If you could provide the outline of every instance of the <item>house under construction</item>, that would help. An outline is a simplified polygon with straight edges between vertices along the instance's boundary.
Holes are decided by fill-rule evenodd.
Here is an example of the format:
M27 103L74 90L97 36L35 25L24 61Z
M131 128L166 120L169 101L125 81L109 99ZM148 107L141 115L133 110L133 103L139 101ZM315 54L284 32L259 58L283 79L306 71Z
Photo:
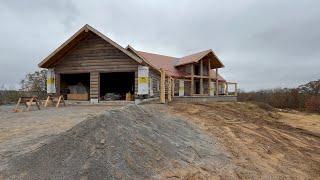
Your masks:
M158 98L162 102L174 100L195 101L225 101L236 100L237 92L237 84L233 82L227 82L217 71L225 66L223 64L211 49L182 57L174 57L139 51L128 45L125 49L89 25L85 25L39 64L39 67L48 69L51 74L48 80L48 86L51 82L53 87L48 87L52 92L58 95L64 95L66 100L87 100L95 103L107 100L130 100L153 99Z

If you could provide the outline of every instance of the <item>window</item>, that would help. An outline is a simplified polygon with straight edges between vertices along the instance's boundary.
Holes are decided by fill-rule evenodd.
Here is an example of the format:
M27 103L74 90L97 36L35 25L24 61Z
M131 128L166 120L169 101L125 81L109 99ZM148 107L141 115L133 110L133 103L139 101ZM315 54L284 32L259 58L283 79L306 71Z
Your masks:
M157 80L156 79L157 91L160 91L160 82Z

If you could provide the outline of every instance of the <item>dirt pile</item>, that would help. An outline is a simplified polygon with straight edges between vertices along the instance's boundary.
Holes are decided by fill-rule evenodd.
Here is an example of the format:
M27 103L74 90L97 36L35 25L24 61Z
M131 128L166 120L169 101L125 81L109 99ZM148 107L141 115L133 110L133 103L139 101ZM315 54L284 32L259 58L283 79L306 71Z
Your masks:
M217 143L214 138L210 137L195 126L181 119L170 116L164 113L160 113L153 108L131 105L121 109L108 111L104 114L99 116L91 117L77 125L68 131L63 133L35 151L13 159L7 169L0 173L2 178L23 179L139 179L162 178L205 178L211 176L218 176L234 178L233 167L229 156Z
M291 113L290 119L283 115L268 108L262 108L258 105L249 103L223 102L219 103L200 103L196 104L182 103L173 103L168 107L163 107L163 111L169 111L174 115L188 120L207 132L217 141L224 145L232 155L233 162L237 167L236 173L239 178L250 179L318 179L320 176L320 136L318 127L319 119L310 120L308 123L313 125L312 129L307 126L302 126L300 121L295 121L291 116L297 116ZM299 120L307 116L298 115Z

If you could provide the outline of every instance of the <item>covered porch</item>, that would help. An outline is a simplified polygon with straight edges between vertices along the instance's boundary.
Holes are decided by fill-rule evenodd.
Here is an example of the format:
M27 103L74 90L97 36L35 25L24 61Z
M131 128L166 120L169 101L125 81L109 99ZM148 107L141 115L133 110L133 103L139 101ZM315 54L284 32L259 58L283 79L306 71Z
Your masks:
M229 82L219 75L219 69L225 67L222 63L211 50L200 54L196 54L191 57L187 57L181 60L183 62L189 62L187 63L182 63L175 66L181 72L178 76L164 69L161 69L161 88L160 99L163 104L166 100L170 102L173 99L192 99L215 100L219 101L230 100L236 100L238 92L238 84L234 82Z

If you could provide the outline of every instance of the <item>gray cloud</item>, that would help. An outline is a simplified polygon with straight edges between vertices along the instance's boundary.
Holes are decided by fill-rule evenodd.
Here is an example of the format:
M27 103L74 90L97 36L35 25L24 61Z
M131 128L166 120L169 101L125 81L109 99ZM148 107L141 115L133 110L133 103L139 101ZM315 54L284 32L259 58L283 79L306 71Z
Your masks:
M0 17L2 25L0 29L0 84L15 85L26 73L37 69L37 64L82 26L87 23L94 27L123 46L130 44L137 49L176 56L181 56L201 50L212 48L222 60L226 66L221 72L228 80L240 82L240 89L250 90L263 88L284 87L291 87L320 78L320 22L320 13L318 9L320 1L314 0L301 1L297 0L268 1L248 0L237 1L233 0L220 1L216 0L196 1L186 0L170 1L172 0L154 1L94 1L44 1L37 0L33 1L0 1Z

